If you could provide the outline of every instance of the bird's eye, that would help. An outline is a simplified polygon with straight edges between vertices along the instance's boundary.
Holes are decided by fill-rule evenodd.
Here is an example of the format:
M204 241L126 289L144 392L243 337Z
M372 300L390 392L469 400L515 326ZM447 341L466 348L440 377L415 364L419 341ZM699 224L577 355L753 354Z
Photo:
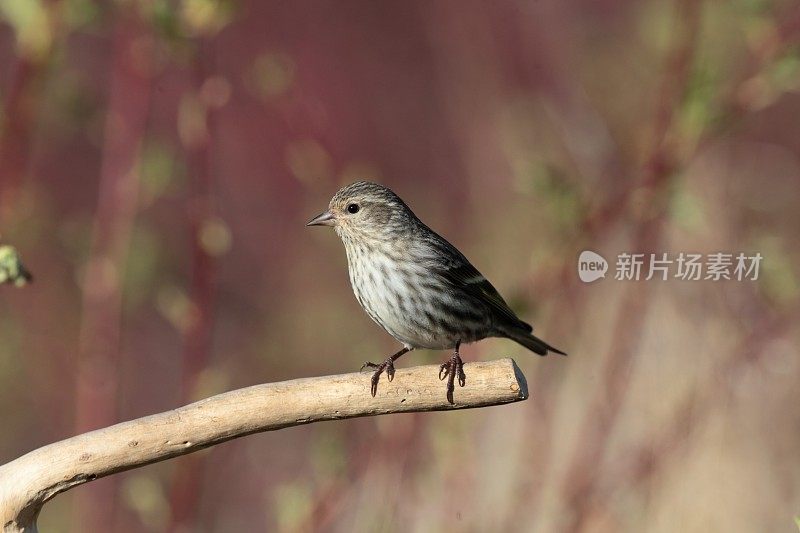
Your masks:
M358 212L359 208L358 204L352 203L347 206L347 211L352 214L354 214Z

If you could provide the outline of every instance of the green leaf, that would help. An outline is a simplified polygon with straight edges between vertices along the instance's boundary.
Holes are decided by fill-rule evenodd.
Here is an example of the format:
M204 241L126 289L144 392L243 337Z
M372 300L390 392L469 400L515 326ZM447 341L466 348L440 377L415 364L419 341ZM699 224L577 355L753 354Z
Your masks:
M32 280L31 274L26 270L22 263L18 252L12 246L0 246L0 284L5 283L12 284L20 288Z

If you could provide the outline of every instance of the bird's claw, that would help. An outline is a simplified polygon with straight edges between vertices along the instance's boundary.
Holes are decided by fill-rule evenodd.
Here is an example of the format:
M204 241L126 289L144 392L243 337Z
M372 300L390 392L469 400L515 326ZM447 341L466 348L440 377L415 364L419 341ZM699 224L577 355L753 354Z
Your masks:
M381 371L379 370L374 373L371 379L371 393L372 397L375 397L377 392L377 388Z
M363 365L361 370L367 368L376 369L371 378L371 395L375 398L380 377L380 375L385 371L389 382L394 380L395 370L392 358L390 358L379 364L368 362Z
M380 366L377 364L373 363L369 361L366 361L362 366L359 371L359 372L363 372L366 368L372 369L376 369Z
M453 354L450 360L444 363L440 367L439 375L440 381L447 377L447 399L450 404L454 404L453 394L454 392L456 377L460 386L464 388L466 380L466 376L463 370L463 362L458 353L457 352Z

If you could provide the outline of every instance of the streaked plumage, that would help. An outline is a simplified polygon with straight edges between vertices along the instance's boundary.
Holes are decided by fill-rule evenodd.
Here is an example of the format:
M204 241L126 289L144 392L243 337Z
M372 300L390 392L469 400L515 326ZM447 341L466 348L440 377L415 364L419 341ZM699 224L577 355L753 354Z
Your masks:
M314 218L308 225L332 225L345 245L351 283L357 300L373 320L403 344L405 348L379 365L366 364L376 369L372 382L372 392L375 396L380 373L386 371L390 381L394 375L393 361L402 354L417 348L440 349L455 349L453 357L442 366L440 373L448 377L448 398L451 403L455 377L464 386L464 376L458 349L460 344L473 342L489 337L504 337L512 339L540 355L546 355L549 351L564 354L531 334L532 327L518 318L491 284L457 249L418 219L407 205L391 190L379 184L363 181L348 185L337 192L330 202L328 211Z

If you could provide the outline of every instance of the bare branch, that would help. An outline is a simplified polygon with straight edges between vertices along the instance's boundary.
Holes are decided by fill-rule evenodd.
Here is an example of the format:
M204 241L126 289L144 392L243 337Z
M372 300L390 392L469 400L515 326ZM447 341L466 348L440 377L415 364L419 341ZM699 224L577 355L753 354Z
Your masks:
M58 494L78 485L109 475L189 453L242 436L320 421L405 412L445 410L489 406L519 401L528 398L526 379L512 359L466 364L467 386L457 389L453 406L445 399L445 387L438 378L438 366L423 366L398 370L392 383L382 379L375 399L370 394L369 374L357 373L302 379L254 386L217 395L174 410L126 422L73 437L38 449L0 467L0 520L6 532L36 532L36 520L43 504Z

